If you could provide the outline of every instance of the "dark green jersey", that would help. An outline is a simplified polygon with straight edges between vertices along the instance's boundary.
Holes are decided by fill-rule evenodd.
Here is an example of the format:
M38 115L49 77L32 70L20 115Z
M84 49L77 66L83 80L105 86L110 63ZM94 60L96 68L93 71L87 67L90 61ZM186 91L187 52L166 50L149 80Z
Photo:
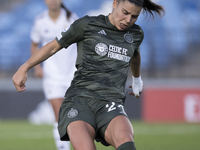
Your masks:
M99 99L112 100L112 101L118 99L125 100L125 95L124 90L128 72L129 68L129 64L130 60L133 55L135 50L138 50L141 43L143 39L143 31L138 25L134 25L129 29L124 31L120 31L109 22L108 16L101 15L97 17L92 17L86 16L76 21L71 25L69 29L62 32L60 36L56 38L56 39L60 45L66 48L73 43L77 43L78 49L78 55L76 64L77 70L71 85L66 94L66 97L77 96L83 96L97 98Z

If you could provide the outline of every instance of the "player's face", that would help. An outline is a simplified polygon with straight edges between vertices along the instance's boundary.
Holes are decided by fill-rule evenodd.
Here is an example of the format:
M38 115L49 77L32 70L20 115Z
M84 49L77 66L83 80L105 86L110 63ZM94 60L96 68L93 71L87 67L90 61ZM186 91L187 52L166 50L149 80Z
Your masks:
M49 9L50 10L55 11L60 9L60 7L62 0L45 0L45 2L47 5Z
M135 24L142 9L143 8L135 5L136 4L131 3L127 0L126 1L122 1L118 3L117 0L114 0L113 3L113 10L111 14L109 15L109 19L112 24L118 29L120 30L124 30L130 27Z

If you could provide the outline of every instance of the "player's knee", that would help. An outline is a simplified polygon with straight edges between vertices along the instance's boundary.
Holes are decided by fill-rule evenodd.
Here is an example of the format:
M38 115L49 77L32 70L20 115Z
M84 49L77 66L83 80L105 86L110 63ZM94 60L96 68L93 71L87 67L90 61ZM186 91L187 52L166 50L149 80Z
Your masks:
M118 134L114 137L113 136L114 147L116 148L120 146L122 144L128 142L133 141L133 134L130 132L125 132Z

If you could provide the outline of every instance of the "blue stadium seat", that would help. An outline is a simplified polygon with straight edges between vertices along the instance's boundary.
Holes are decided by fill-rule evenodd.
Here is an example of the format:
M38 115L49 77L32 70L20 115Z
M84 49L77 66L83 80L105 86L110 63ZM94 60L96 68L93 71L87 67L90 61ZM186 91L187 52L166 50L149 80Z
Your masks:
M180 56L180 57L188 52L188 47L194 44L198 44L200 40L200 27L200 21L199 17L200 12L199 8L200 4L200 0L169 0L165 1L159 1L159 3L165 7L166 11L166 15L161 19L157 18L153 21L147 19L145 22L145 16L140 16L137 22L143 29L145 33L145 37L143 42L141 46L142 66L143 69L147 69L151 63L157 68L163 68L167 67L170 63L170 58L173 56ZM13 68L13 66L18 66L27 60L30 56L30 40L29 36L31 27L35 16L41 12L46 8L44 1L38 0L27 0L27 1L17 6L8 12L4 12L0 13L0 46L0 70L8 70ZM105 0L68 0L66 4L65 0L64 2L69 9L77 13L79 17L83 17L89 10L93 10L98 9Z

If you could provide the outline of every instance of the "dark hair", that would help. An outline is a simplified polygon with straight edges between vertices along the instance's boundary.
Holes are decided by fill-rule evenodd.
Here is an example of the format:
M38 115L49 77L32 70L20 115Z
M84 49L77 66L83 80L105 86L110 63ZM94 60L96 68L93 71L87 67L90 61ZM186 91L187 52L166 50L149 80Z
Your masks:
M145 14L149 13L154 19L154 13L156 13L160 16L163 16L165 12L164 8L162 6L155 3L150 0L126 0L130 2L130 3L134 3L135 5L143 8L143 12L147 13ZM118 2L123 1L127 1L125 0L117 0Z
M61 8L63 8L66 12L67 20L68 18L68 21L71 16L72 12L68 9L65 7L63 3L61 3Z

